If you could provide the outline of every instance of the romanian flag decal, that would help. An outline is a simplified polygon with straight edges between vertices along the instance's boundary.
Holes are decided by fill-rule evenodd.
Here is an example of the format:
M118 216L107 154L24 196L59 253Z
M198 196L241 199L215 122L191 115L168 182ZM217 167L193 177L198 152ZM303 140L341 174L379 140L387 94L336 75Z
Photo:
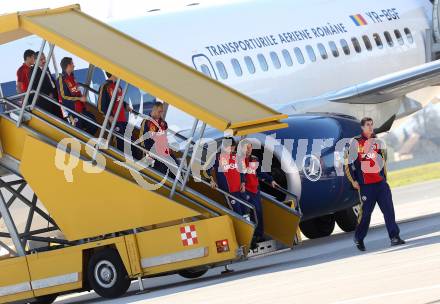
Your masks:
M363 26L368 24L364 17L360 14L355 14L357 15L351 15L350 17L357 27L358 26Z

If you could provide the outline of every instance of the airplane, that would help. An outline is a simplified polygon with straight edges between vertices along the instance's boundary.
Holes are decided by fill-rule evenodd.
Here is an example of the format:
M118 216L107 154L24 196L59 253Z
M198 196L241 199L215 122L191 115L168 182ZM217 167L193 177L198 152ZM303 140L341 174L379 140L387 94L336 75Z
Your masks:
M111 22L116 28L212 78L217 80L261 102L289 115L288 128L252 136L262 143L275 142L274 147L266 145L258 152L261 156L269 150L275 156L271 170L277 182L288 191L278 191L262 185L262 190L283 201L295 195L299 200L303 214L301 230L309 239L331 235L336 223L343 231L352 231L356 227L359 198L345 176L338 174L341 166L341 151L337 149L336 142L344 138L351 138L360 133L359 120L365 116L373 117L378 133L389 131L395 120L410 115L421 108L420 102L408 96L410 92L437 85L440 81L440 63L436 61L440 36L438 20L438 1L418 0L359 1L341 0L278 1L260 0L246 0L220 5L191 5L181 10L168 12L155 9L138 18ZM0 76L1 89L4 95L13 95L15 91L14 72L20 63L10 59L12 51L20 55L25 48L38 49L39 40L28 38L0 51L0 58L8 58ZM185 135L192 119L179 110L170 106L167 112L167 121L182 130L180 134ZM131 87L127 98L145 114L154 97ZM333 139L332 143L315 154L312 145L307 145L305 151L298 151L301 138L310 143L318 139ZM77 79L85 79L86 63L77 59ZM94 74L92 84L95 88L105 80L102 71ZM223 135L209 128L204 137L219 138ZM65 55L61 50L55 54L58 59ZM279 142L285 145L279 149Z

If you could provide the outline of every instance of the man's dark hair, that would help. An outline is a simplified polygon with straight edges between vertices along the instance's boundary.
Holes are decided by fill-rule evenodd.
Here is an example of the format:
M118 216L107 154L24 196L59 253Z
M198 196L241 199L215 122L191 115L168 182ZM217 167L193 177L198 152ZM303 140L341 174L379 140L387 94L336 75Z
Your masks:
M27 58L32 57L36 55L34 51L30 49L28 49L24 52L23 57L25 62Z
M373 122L373 119L369 117L365 117L361 119L361 126L363 126L368 122Z
M62 71L65 72L66 69L68 65L73 63L73 59L70 57L66 57L62 58L62 59L60 63Z
M224 148L229 146L233 147L237 147L237 143L233 137L225 137L222 142L223 149Z
M108 78L112 77L112 74L106 71L105 73L107 77Z

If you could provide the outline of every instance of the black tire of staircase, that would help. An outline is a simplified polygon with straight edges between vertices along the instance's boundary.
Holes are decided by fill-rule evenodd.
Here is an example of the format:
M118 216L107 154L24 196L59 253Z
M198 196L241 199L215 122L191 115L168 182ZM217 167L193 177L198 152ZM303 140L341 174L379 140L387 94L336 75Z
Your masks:
M198 278L204 275L208 270L207 266L206 268L201 268L185 269L178 272L180 276L181 276L187 279L193 279Z
M87 277L89 284L98 295L105 298L116 298L124 295L130 286L131 281L127 274L127 272L117 250L110 248L106 248L93 254L89 261L87 271ZM104 272L100 271L101 267L105 267L107 272L107 277L100 275Z
M58 294L51 294L49 295L48 295L36 297L34 301L30 303L35 304L50 304L54 302L58 296Z

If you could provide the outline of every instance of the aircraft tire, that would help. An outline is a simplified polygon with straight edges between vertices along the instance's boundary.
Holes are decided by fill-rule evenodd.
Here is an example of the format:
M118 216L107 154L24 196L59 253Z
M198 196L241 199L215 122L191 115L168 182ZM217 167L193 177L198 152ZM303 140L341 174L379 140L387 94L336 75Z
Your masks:
M324 237L331 235L334 229L335 225L335 219L333 215L327 215L311 219L300 223L300 227L301 231L306 237L310 239L314 239Z
M355 230L357 225L360 205L356 205L356 206L351 207L344 210L338 211L335 215L336 222L340 229L344 231L345 232L351 232Z

